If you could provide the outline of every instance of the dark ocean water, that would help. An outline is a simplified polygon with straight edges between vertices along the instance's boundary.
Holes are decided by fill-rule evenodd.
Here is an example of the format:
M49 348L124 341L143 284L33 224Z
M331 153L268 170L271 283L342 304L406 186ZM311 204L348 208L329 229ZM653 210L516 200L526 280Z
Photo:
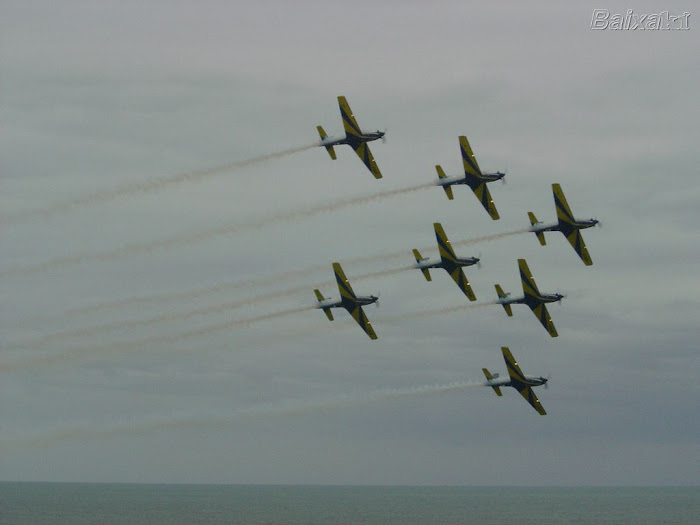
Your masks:
M439 487L187 485L72 483L24 483L0 482L0 524L243 524L248 525L271 524L309 525L322 524L403 524L437 525L470 523L487 524L523 523L542 524L646 523L700 524L700 488L506 488Z

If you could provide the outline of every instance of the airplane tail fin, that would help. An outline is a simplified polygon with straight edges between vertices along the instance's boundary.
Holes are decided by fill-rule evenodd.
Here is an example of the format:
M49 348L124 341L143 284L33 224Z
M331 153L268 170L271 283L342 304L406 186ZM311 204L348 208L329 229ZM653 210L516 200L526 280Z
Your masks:
M537 237L539 241L542 246L546 245L546 241L544 236L544 232L539 231L541 232L535 232ZM531 212L528 212L528 216L531 224L533 226L539 222L533 212L529 211Z
M423 260L424 260L420 253L417 249L413 249L413 254L415 258L417 263L419 263ZM421 268L421 270L427 281L431 281L431 276L429 272L429 269L425 268Z
M453 200L453 194L451 186L442 186L449 200ZM436 170L439 178L442 179L448 178L447 177L442 168L440 165L436 165Z
M323 308L323 310L327 317L328 317L329 321L333 321L334 320L333 315L330 308ZM314 292L318 301L321 302L321 301L326 300L318 289L315 289Z
M326 145L325 147L328 152L330 156L333 160L336 160L336 154L332 145ZM317 129L321 139L322 140L326 139L328 136L322 127L323 126L317 126Z
M499 299L503 299L507 297L507 295L503 290L499 284L496 284L495 287ZM512 309L510 304L502 304L502 305L508 316L512 316Z
M488 381L489 380L494 379L494 377L486 368L482 368L482 370L484 374ZM499 386L492 386L493 389L498 396L502 396L502 393Z

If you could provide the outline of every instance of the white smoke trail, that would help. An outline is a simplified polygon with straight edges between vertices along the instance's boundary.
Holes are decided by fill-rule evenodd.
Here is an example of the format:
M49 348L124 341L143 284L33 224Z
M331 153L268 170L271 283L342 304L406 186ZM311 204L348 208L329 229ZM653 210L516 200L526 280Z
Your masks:
M467 310L476 309L487 307L498 303L497 299L492 301L473 303L469 303L458 306L450 306L437 309L406 313L388 317L381 317L381 322L391 322L414 318L419 318L445 315Z
M180 333L155 336L138 340L121 342L100 346L93 345L73 348L68 350L54 352L40 356L0 363L0 373L51 365L71 358L94 357L113 354L118 352L141 351L153 344L175 342L237 327L246 327L260 322L314 309L316 306L304 306L265 314L250 318L238 320L232 320L208 325Z
M347 407L404 398L437 395L482 387L486 384L482 381L470 381L402 388L390 388L364 393L346 395L317 400L295 400L259 405L222 414L218 413L202 414L185 414L171 418L159 418L142 422L129 422L98 428L93 425L82 425L57 429L30 437L25 436L15 439L17 443L24 446L47 445L57 441L72 439L105 438L128 434L144 434L171 430L178 428L210 426L217 427L227 427L243 418L278 417L298 415Z
M34 210L28 210L11 215L0 217L0 222L14 222L39 217L46 219L56 215L68 212L80 207L92 206L105 203L123 197L161 190L173 185L200 180L211 176L271 160L281 158L319 146L318 142L311 144L262 155L248 159L229 163L215 167L172 175L159 177L110 190L106 190L71 200L54 204L42 209Z
M17 266L0 271L0 277L11 275L29 275L57 268L89 261L108 261L142 253L146 253L207 240L221 236L226 236L283 222L298 220L318 214L335 210L350 206L362 204L420 190L432 186L432 184L422 184L416 186L392 190L351 198L343 199L329 203L309 207L305 209L282 212L265 216L257 219L219 227L195 233L185 234L146 243L140 243L128 244L106 252L80 254L68 257L56 258L35 265Z
M485 236L468 239L451 243L453 247L465 246L483 242L486 242L500 239L524 233L530 232L530 228L524 228Z
M186 311L174 312L144 319L132 319L95 325L84 328L50 334L33 340L15 343L13 347L27 348L41 346L48 343L54 343L61 340L94 335L101 332L118 330L123 328L146 327L163 322L189 319L210 314L225 312L277 299L303 291L311 292L310 285L303 285L281 291L277 291L248 298L198 308ZM253 320L247 320L247 324L258 321L258 317ZM268 319L270 314L265 314L261 319ZM278 314L272 314L275 318Z

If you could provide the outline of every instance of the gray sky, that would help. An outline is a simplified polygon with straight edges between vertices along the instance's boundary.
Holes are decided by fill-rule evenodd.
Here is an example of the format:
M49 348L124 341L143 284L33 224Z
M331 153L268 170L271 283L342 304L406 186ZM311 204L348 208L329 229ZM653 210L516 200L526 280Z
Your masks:
M504 2L493 5L413 2L197 2L4 2L1 45L2 274L0 473L5 480L267 483L360 483L506 485L595 484L697 484L698 424L698 218L698 32L691 13L689 31L590 31L591 12L606 3ZM583 232L595 265L586 268L559 233L548 234L545 248L529 233L457 248L461 256L481 255L483 266L466 270L479 301L494 300L493 283L520 294L516 258L525 257L541 290L569 294L549 309L561 337L552 340L526 308L516 306L511 319L496 305L438 315L409 315L467 303L446 273L434 271L430 284L415 270L362 279L352 277L411 264L411 247L436 258L432 222L440 221L453 242L525 228L530 209L543 221L553 220L552 182L560 183L576 216L600 218L604 227ZM334 161L320 148L166 187L66 208L56 206L171 175L207 169L315 142L318 123L333 135L343 132L336 101L338 94L346 95L363 129L387 129L387 143L370 146L385 178L376 182L347 146ZM467 188L457 186L453 202L435 187L293 220L272 221L282 211L309 211L321 204L432 181L435 163L456 175L461 169L457 136L467 134L482 170L508 169L508 183L489 186L502 220L492 221ZM343 311L331 325L319 311L303 311L244 326L236 321L312 305L314 284L336 297L330 265L340 260L357 293L381 293L381 307L366 310L380 339L371 342ZM481 367L505 374L501 345L509 346L527 375L551 375L551 388L536 390L549 415L540 418L511 388L500 399L486 387L439 393L421 387L482 380ZM692 13L691 3L610 3L611 11ZM405 249L405 257L380 258ZM179 238L164 249L156 243ZM279 291L275 301L259 298Z

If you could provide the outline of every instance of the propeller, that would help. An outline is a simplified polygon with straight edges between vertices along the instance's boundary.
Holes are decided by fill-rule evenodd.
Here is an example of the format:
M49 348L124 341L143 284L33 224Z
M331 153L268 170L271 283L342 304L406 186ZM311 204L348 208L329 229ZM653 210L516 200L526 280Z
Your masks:
M383 144L384 143L385 145L386 141L386 136L387 128L385 128L383 133L384 133L381 138Z
M551 377L551 373L545 378L546 380L546 382L544 384L544 388L547 389L549 388L549 381Z
M379 302L380 294L379 290L376 295L377 300L376 298L375 304L374 302L376 308L379 308L380 304Z
M503 177L501 178L501 182L504 186L506 183L506 177L508 169L507 171L507 169L502 172L503 173Z
M482 256L480 252L477 257L477 268L480 269L481 269L482 264L481 262L481 258Z

